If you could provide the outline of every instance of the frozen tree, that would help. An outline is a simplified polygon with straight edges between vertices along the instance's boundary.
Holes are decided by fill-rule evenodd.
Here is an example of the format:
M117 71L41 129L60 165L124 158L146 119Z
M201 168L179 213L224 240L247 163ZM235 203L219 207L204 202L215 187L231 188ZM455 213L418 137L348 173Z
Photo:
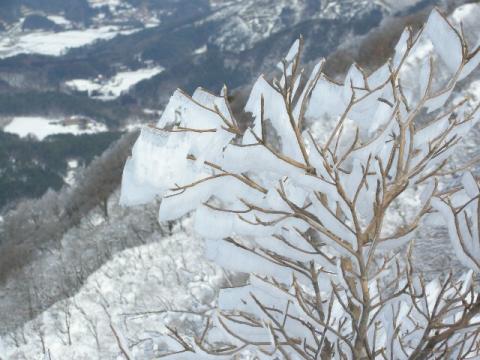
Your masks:
M451 95L457 83L468 76L480 62L480 45L471 46L465 39L463 27L455 26L438 10L432 12L425 26L416 33L407 28L401 36L391 60L369 75L358 66L352 65L342 85L322 74L323 59L306 78L300 67L302 40L296 41L279 67L282 75L271 81L261 76L254 85L244 111L253 114L253 125L242 133L229 107L225 87L219 97L197 88L192 97L176 90L157 125L143 129L124 170L121 203L131 205L148 202L161 195L159 221L171 221L193 212L195 231L205 239L206 256L226 269L250 274L247 285L221 290L216 311L209 316L204 329L194 340L184 337L179 330L171 328L167 342L171 349L163 354L183 359L228 358L241 353L255 354L256 358L324 359L478 359L480 355L480 297L475 288L475 274L480 271L479 209L480 193L477 179L467 171L460 185L452 181L445 169L450 155L480 117L477 103ZM411 255L417 227L444 217L457 255L470 270L464 274L447 274L428 283L419 269L413 269ZM457 174L469 169L468 160L452 171Z

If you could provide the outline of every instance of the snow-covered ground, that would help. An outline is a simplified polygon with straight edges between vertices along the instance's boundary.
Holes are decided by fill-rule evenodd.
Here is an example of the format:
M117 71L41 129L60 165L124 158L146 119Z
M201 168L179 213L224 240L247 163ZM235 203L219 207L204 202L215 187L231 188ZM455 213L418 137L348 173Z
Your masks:
M89 96L102 100L111 100L117 98L121 95L128 92L133 86L142 81L153 77L164 71L164 68L160 66L155 66L157 67L146 68L130 71L124 71L117 73L114 77L105 80L97 78L93 80L85 79L77 79L66 82L66 86L74 90L84 92L88 92Z
M134 29L123 29L117 26L102 26L97 28L93 28L63 31L57 32L42 31L25 33L13 30L8 33L3 35L0 39L0 59L15 56L19 54L38 54L54 56L59 56L64 54L70 49L85 46L99 40L109 40L120 34L129 34L138 30Z
M201 320L201 315L193 315L192 313L202 314L214 306L218 289L224 278L222 270L203 259L201 242L187 231L178 232L167 238L159 238L157 242L124 251L118 254L89 277L85 284L75 296L57 303L13 334L0 338L0 357L11 360L20 359L44 359L44 349L51 359L92 360L97 359L108 360L119 359L121 354L114 332L119 334L131 355L131 359L154 359L162 349L162 340L157 336L165 330L165 325L181 326L185 323L191 331ZM190 314L177 315L173 310L187 310ZM186 222L185 228L191 228Z
M74 159L72 159L68 161L67 175L64 178L64 182L70 186L73 186L75 183L75 178L78 171L79 163L78 165L78 160Z
M11 122L4 127L3 131L16 134L21 137L25 137L29 135L34 135L37 139L42 140L49 135L70 133L75 134L94 133L108 131L107 127L103 124L92 122L87 123L85 127L82 127L77 124L65 125L64 120L41 117L14 117Z
M52 21L56 24L68 29L72 27L73 25L71 21L60 15L48 15L47 18Z
M110 8L114 8L119 6L125 4L125 1L121 0L88 0L89 5L94 8L105 6L107 6Z
M204 45L203 46L198 48L192 52L196 55L199 55L207 52L208 49L206 44Z

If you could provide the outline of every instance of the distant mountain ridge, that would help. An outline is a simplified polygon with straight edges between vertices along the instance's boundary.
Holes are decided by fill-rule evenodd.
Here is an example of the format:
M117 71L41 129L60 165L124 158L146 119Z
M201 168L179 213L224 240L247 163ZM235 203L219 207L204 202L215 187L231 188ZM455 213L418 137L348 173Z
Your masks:
M134 69L142 67L145 61L152 61L167 69L163 74L141 84L122 101L127 105L158 106L165 103L174 88L181 87L191 90L201 84L216 90L225 82L232 88L243 84L255 74L271 69L272 64L296 37L302 33L307 40L306 49L307 60L325 56L351 35L364 34L381 22L384 17L393 15L392 11L397 11L384 2L372 0L342 0L332 1L298 0L293 1L279 0L201 0L193 2L189 0L127 0L79 0L57 1L24 0L10 1L0 4L0 18L7 19L8 27L3 42L9 37L22 35L12 29L16 23L31 22L32 16L36 16L36 24L43 23L43 29L55 18L64 19L63 23L55 23L56 29L90 29L113 25L121 29L131 29L133 33L104 40L89 46L72 49L64 55L55 57L36 55L34 49L27 54L0 60L0 79L9 83L12 91L48 89L64 92L63 84L67 81L78 78L93 78L99 75L110 76L117 72L120 65ZM426 6L430 1L408 1L404 8L416 3ZM7 111L0 108L0 113Z
M342 44L362 36L386 20L397 15L421 12L432 4L448 2L453 0L410 0L399 3L392 0L177 0L6 0L0 2L0 21L6 30L0 32L0 124L4 125L10 118L23 117L66 118L79 115L88 117L106 125L112 131L124 130L134 123L152 121L177 87L191 93L199 85L216 92L225 84L232 90L249 84L258 74L271 71L294 40L301 34L305 39L305 62L328 56ZM151 72L151 76L134 78L130 75L161 67L163 71ZM28 191L18 196L36 196L49 187L47 182L41 189L36 188L35 194ZM45 165L33 161L21 167L38 169ZM0 170L13 167L10 160L6 163L0 162ZM98 89L109 88L112 94L98 94ZM34 177L26 177L26 184L39 183ZM65 168L69 158L65 155L59 168ZM49 185L58 190L62 183L57 181ZM128 85L114 82L118 80L129 81ZM231 93L233 97L242 97L238 92ZM57 179L66 177L65 173L59 173ZM19 144L27 140L19 139L15 143ZM127 74L128 80L118 74ZM345 56L346 64L352 59ZM78 87L70 84L88 85Z

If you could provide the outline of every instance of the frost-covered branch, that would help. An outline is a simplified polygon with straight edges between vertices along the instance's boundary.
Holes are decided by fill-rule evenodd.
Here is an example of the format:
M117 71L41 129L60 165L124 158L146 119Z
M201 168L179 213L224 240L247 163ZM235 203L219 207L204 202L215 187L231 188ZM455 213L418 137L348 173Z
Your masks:
M325 359L382 359L473 358L479 355L480 300L474 285L473 272L480 271L480 246L478 240L479 188L473 176L464 177L464 190L440 189L446 178L444 168L451 154L480 117L478 106L471 107L466 101L449 100L457 82L468 76L480 62L480 49L469 50L462 30L456 29L440 11L434 10L423 28L417 34L407 28L400 38L391 60L369 75L356 64L352 65L342 85L322 74L324 60L320 60L307 80L301 67L302 39L296 41L279 66L280 78L271 80L259 76L244 110L253 114L253 125L242 133L229 106L225 88L219 97L199 88L191 97L180 91L174 93L159 123L143 130L124 171L121 201L125 204L145 203L161 195L159 221L170 221L192 212L196 232L204 238L207 257L228 270L250 273L248 285L221 290L217 311L206 322L205 331L192 342L173 328L170 332L171 357L187 358L229 357L250 350L260 358ZM454 246L460 258L472 271L459 278L450 275L427 284L411 264L412 239L425 218L437 212L446 217ZM418 200L400 223L394 221L396 211L404 206L407 195ZM411 65L425 48L430 49L419 67Z

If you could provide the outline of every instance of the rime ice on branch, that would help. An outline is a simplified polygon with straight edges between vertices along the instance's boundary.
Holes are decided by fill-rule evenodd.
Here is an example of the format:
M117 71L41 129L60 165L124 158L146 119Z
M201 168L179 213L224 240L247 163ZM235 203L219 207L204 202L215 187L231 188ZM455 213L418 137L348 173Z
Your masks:
M468 76L480 62L480 48L470 48L464 39L463 29L454 27L438 10L434 10L423 29L416 33L407 28L401 36L392 59L369 75L357 65L352 65L342 85L322 74L323 59L306 79L300 66L302 39L295 43L282 63L280 78L271 81L261 76L254 85L245 110L253 114L254 123L246 132L241 131L229 106L225 88L219 97L198 88L191 97L180 91L175 92L157 125L144 128L125 167L122 188L122 202L129 205L149 202L156 196L162 196L159 221L173 220L193 212L196 232L205 239L207 256L226 269L250 273L249 283L244 287L224 289L220 293L218 309L205 324L205 331L192 341L173 329L170 335L171 357L199 359L219 356L226 358L246 350L254 351L259 358L324 359L377 359L477 358L480 354L480 298L474 288L474 272L480 271L479 212L479 190L477 181L470 173L463 177L463 187L440 187L447 161L457 145L479 119L478 105L473 106L466 100L449 100L457 82ZM459 278L451 275L426 284L421 275L413 271L410 258L415 231L431 213L445 216L456 254L472 270ZM391 216L407 193L418 198L418 204L403 221L392 226ZM412 66L412 62L423 49L431 49L420 66Z

